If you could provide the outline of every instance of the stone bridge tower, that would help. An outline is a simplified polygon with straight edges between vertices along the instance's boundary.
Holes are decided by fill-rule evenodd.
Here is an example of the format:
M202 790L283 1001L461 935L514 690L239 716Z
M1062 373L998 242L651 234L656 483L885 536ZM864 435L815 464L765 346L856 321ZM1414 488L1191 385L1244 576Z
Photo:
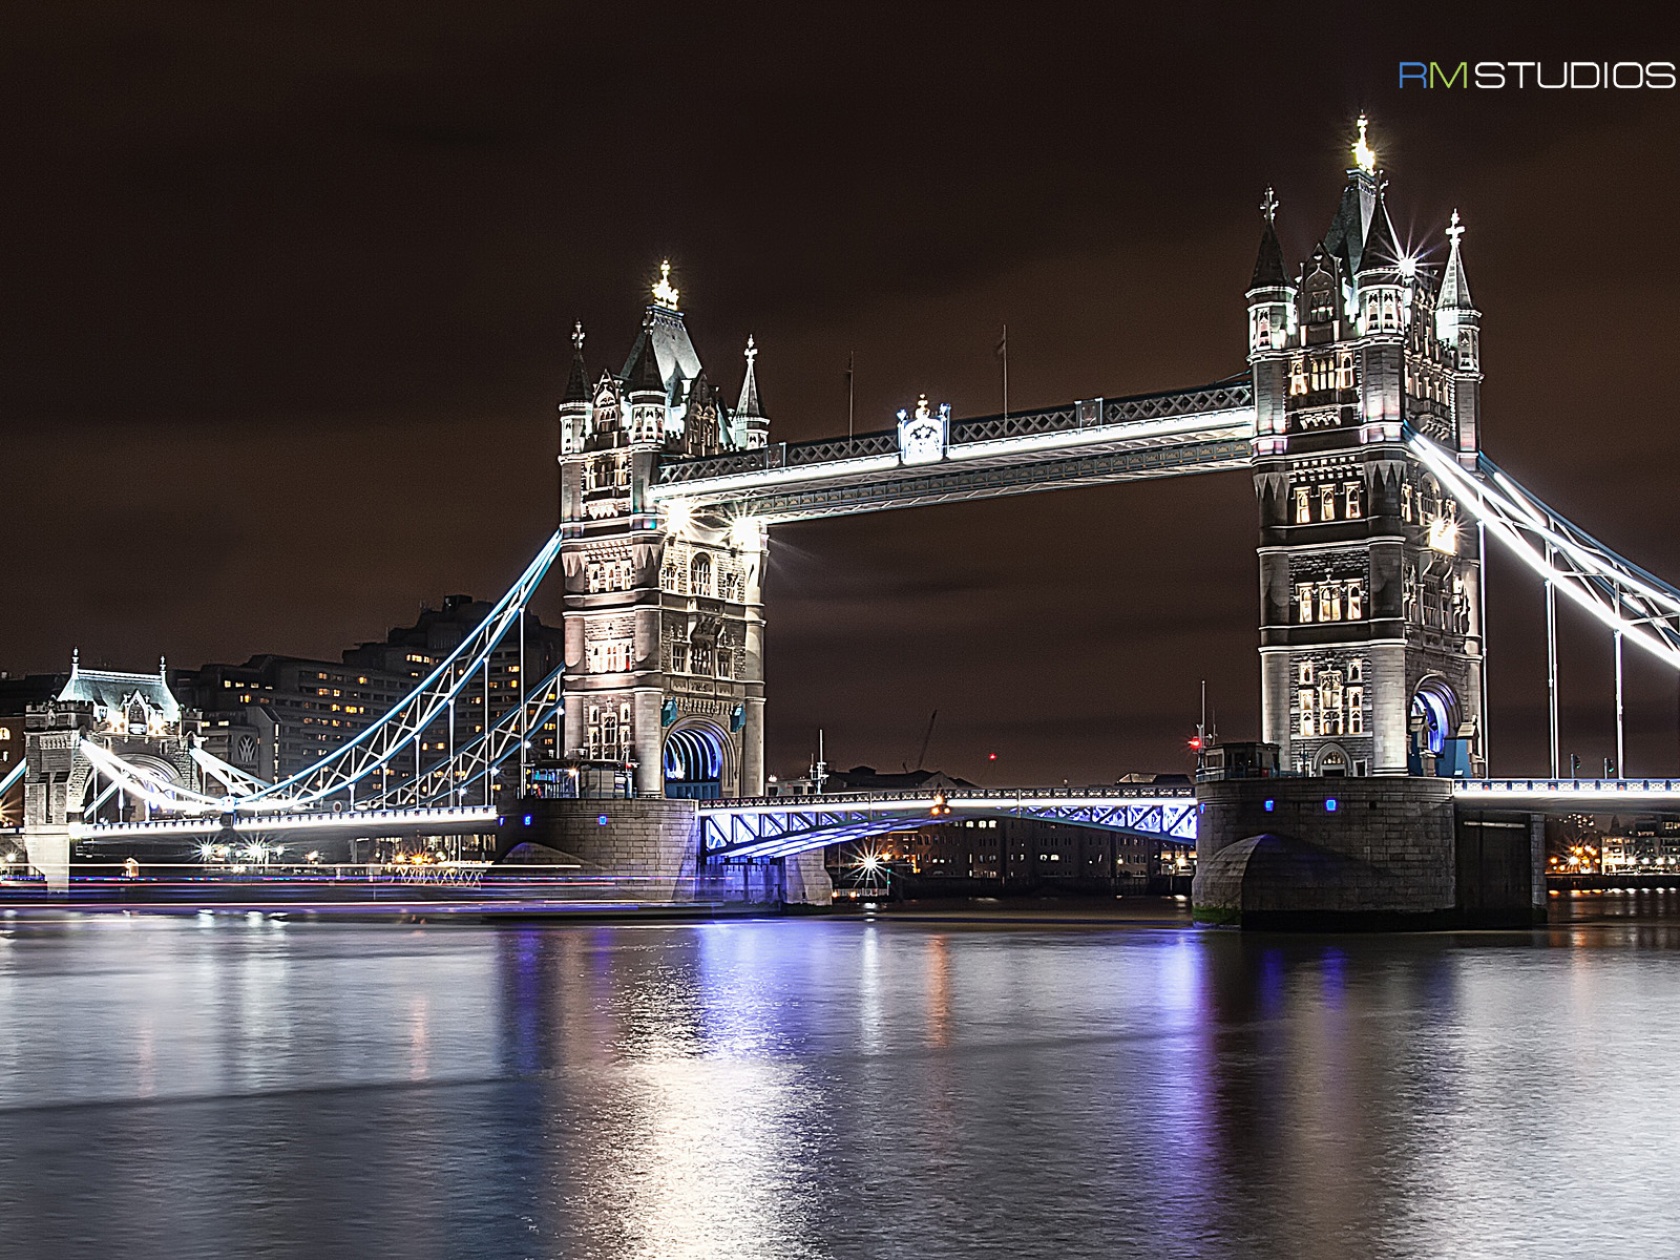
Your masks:
M768 435L755 376L756 349L748 338L745 374L737 404L731 409L706 375L686 328L666 263L622 372L604 371L592 381L585 366L581 325L576 329L570 377L559 409L561 565L565 591L564 745L568 759L599 774L629 771L638 796L708 797L761 794L764 788L762 583L767 537L759 522L703 519L678 503L657 510L648 493L662 456L707 456L763 447Z
M1249 344L1257 413L1254 472L1260 511L1262 738L1279 746L1283 769L1337 776L1478 772L1485 760L1480 537L1453 501L1406 450L1407 426L1456 452L1466 467L1475 467L1479 441L1479 315L1470 301L1454 212L1445 265L1437 272L1399 247L1385 204L1386 186L1361 117L1348 180L1330 230L1295 274L1288 272L1275 228L1276 201L1267 190L1259 255L1248 294Z

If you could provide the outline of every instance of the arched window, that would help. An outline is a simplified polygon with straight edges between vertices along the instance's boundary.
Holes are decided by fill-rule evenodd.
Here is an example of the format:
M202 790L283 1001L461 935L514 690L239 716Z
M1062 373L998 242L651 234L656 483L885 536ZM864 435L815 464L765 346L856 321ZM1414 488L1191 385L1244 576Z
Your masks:
M712 592L712 567L710 557L703 553L695 556L691 564L690 575L692 594L699 596L710 596Z

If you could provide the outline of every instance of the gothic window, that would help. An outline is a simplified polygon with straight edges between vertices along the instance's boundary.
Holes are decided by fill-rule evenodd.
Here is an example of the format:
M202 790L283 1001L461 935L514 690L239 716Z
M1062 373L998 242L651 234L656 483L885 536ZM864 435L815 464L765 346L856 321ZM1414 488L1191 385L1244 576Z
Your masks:
M1311 685L1314 680L1314 664L1310 661L1300 661L1298 668L1298 683L1304 686Z
M1296 356L1291 360L1290 373L1290 396L1297 396L1307 394L1307 380L1303 356Z
M615 752L619 742L618 723L618 715L609 710L602 716L601 725L601 741L602 751L610 756Z
M1330 389L1333 381L1332 366L1332 360L1326 356L1314 356L1310 361L1311 389L1315 392Z
M1350 579L1347 584L1347 616L1349 620L1359 620L1363 618L1363 579Z
M1336 388L1341 389L1348 389L1353 387L1353 360L1351 352L1344 351L1340 355L1337 362L1336 379Z
M1339 671L1326 671L1321 677L1319 693L1319 707L1320 735L1335 736L1342 734L1343 716L1343 696L1342 677Z
M1258 349L1269 349L1271 342L1269 313L1261 312L1258 317L1255 345Z
M1409 482L1402 485L1401 506L1401 516L1404 521L1411 522L1414 514L1413 503L1413 488Z
M1362 483L1356 481L1347 483L1345 487L1345 519L1359 519L1363 513Z
M1316 729L1314 710L1315 691L1304 688L1298 691L1298 735L1303 738L1315 737Z
M1363 686L1350 685L1347 689L1347 734L1358 735L1364 733L1363 698Z
M719 648L716 653L716 663L717 677L721 679L728 679L732 677L732 652L725 648Z
M710 557L704 554L699 554L694 557L690 567L690 578L692 593L697 596L710 596L712 592L712 567Z
M1363 682L1363 669L1364 663L1362 658L1354 658L1347 665L1347 679L1350 684L1358 684Z
M1319 584L1318 592L1318 620L1322 622L1339 621L1342 615L1340 585L1331 581Z
M1309 301L1308 314L1309 322L1320 323L1334 319L1336 302L1333 283L1330 277L1322 273L1318 273L1309 284Z
M1299 524L1310 523L1310 490L1305 487L1297 487L1294 492L1295 500L1295 523Z
M678 585L678 570L676 565L668 561L661 568L661 591L675 593Z
M1320 486L1320 520L1325 521L1334 521L1336 517L1336 488L1331 485Z
M688 644L680 642L672 643L671 652L671 668L674 673L686 673L688 668Z
M1298 610L1298 621L1303 624L1310 623L1314 620L1314 589L1311 583L1297 584L1296 595Z
M741 580L739 574L732 571L726 571L721 574L719 580L720 598L732 602L738 602L741 598Z
M713 649L708 645L695 643L691 645L691 652L692 672L699 675L711 675L713 671Z

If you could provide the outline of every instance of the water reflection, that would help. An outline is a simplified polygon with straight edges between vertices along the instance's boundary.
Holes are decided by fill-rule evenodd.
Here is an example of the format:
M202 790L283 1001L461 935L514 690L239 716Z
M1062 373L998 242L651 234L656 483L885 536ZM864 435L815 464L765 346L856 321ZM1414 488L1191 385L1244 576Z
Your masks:
M1193 930L802 920L711 924L417 929L213 918L0 919L0 1254L648 1257L1572 1255L1606 1250L1665 1255L1676 1223L1663 1172L1680 1153L1680 1071L1670 1050L1680 1032L1680 922L1624 896L1559 907L1556 926L1531 933L1352 938L1256 937Z

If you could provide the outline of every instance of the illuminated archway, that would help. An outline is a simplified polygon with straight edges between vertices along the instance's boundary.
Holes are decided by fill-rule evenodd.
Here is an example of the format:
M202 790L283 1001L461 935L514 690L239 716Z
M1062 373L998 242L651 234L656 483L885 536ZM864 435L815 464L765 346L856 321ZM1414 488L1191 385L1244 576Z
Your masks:
M662 759L665 796L672 798L716 800L722 796L727 757L726 740L710 723L686 722L673 727L666 737Z
M1430 675L1422 680L1414 693L1410 708L1413 729L1420 733L1419 750L1438 754L1443 751L1446 739L1454 737L1458 734L1460 719L1460 706L1456 694L1446 680L1438 675Z

